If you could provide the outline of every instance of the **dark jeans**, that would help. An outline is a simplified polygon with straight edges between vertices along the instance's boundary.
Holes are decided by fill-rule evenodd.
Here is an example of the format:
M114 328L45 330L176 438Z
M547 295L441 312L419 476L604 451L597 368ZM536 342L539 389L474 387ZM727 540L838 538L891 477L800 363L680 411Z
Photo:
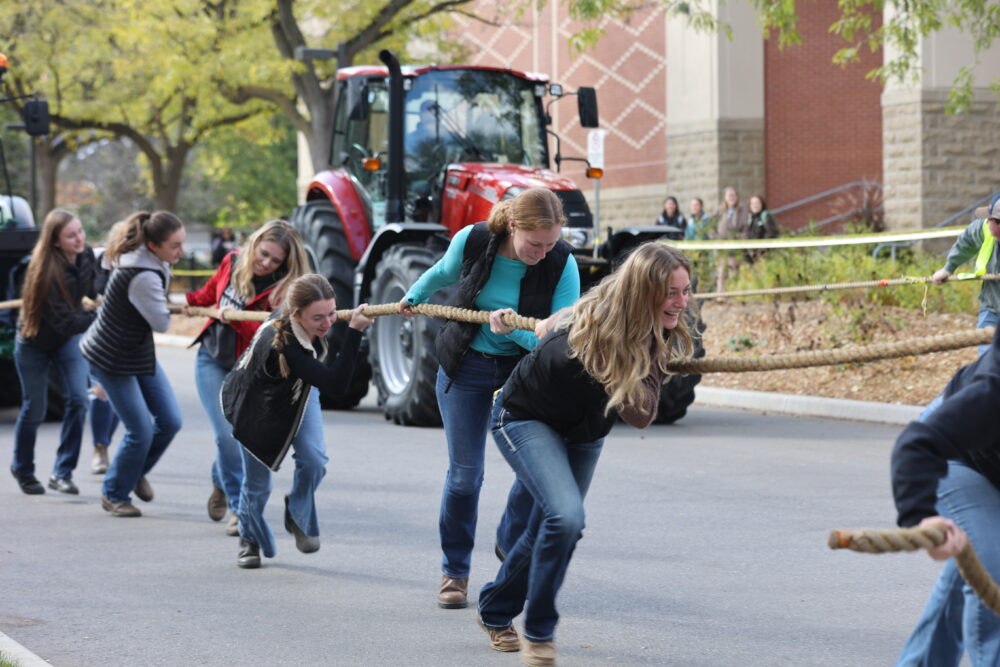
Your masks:
M34 455L37 431L46 414L50 366L54 365L58 372L62 387L65 409L60 438L52 475L63 478L71 478L78 461L87 406L87 382L88 366L79 349L80 335L76 335L63 345L50 352L19 338L16 340L14 353L15 363L22 390L22 404L15 426L14 449L12 469L19 476L34 475Z
M479 496L484 477L485 444L494 392L502 386L518 361L518 357L488 357L470 348L460 365L455 377L451 378L439 367L436 386L438 402L444 424L449 456L449 466L444 485L439 518L439 528L442 551L442 572L450 577L460 578L469 576L477 523ZM497 543L504 552L522 531L530 513L531 497L521 486L514 488L498 530Z

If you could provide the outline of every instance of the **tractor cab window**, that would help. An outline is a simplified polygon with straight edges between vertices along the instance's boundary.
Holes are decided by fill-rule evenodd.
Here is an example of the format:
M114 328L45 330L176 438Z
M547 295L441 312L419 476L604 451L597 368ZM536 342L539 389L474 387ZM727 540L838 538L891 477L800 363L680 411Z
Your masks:
M342 82L335 121L335 132L331 162L335 165L342 165L363 187L371 199L374 226L379 227L385 220L386 194L386 170L370 171L364 169L363 160L367 157L380 157L384 164L388 151L388 90L384 80L355 78Z
M431 205L441 187L445 168L452 162L490 162L547 167L540 102L535 84L507 72L499 71L447 69L430 71L415 78L406 99L404 119L406 185L409 214L416 220L432 219L434 215Z

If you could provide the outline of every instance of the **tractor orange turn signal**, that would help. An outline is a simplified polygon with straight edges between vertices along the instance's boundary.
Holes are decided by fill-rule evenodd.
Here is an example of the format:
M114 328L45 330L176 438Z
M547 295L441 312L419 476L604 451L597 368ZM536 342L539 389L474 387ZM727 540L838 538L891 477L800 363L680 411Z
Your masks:
M362 162L363 169L367 171L379 171L382 167L381 159L378 157L365 157Z
M603 174L603 169L596 167L587 167L586 174L587 178L598 179L602 178Z

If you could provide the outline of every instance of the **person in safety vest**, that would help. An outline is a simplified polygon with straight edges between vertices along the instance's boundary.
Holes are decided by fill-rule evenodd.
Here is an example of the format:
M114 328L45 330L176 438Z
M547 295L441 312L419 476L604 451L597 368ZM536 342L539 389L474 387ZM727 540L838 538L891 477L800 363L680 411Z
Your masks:
M989 206L976 209L976 218L960 235L948 253L945 266L933 274L932 281L938 284L944 284L957 267L975 256L975 276L1000 273L1000 256L995 250L1000 234L1000 192L992 197ZM1000 281L983 281L979 297L981 306L977 324L978 329L997 325L1000 314ZM979 355L984 354L989 345L979 345Z

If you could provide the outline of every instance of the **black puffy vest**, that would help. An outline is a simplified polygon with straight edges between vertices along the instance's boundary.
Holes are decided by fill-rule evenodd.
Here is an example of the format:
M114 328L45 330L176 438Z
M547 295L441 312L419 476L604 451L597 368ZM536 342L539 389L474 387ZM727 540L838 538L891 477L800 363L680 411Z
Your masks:
M109 374L118 375L154 375L156 367L155 349L151 327L128 298L129 285L134 277L143 271L154 271L148 268L117 268L112 272L105 290L103 303L94 322L87 331L80 345L83 356L94 366Z
M603 387L587 373L578 359L569 357L568 328L550 333L531 353L516 366L503 387L501 398L503 407L517 420L538 420L550 426L572 444L594 441L607 435L616 421L617 411L613 410L606 416L605 411L609 398Z
M474 301L490 277L492 266L500 244L507 236L491 234L485 221L474 225L467 239L463 255L462 269L456 293L450 305L467 309L475 309ZM518 314L529 317L544 318L551 314L552 296L561 277L572 247L561 239L550 252L536 265L528 266L520 285ZM441 327L436 340L437 359L447 375L453 378L481 324L449 320Z

